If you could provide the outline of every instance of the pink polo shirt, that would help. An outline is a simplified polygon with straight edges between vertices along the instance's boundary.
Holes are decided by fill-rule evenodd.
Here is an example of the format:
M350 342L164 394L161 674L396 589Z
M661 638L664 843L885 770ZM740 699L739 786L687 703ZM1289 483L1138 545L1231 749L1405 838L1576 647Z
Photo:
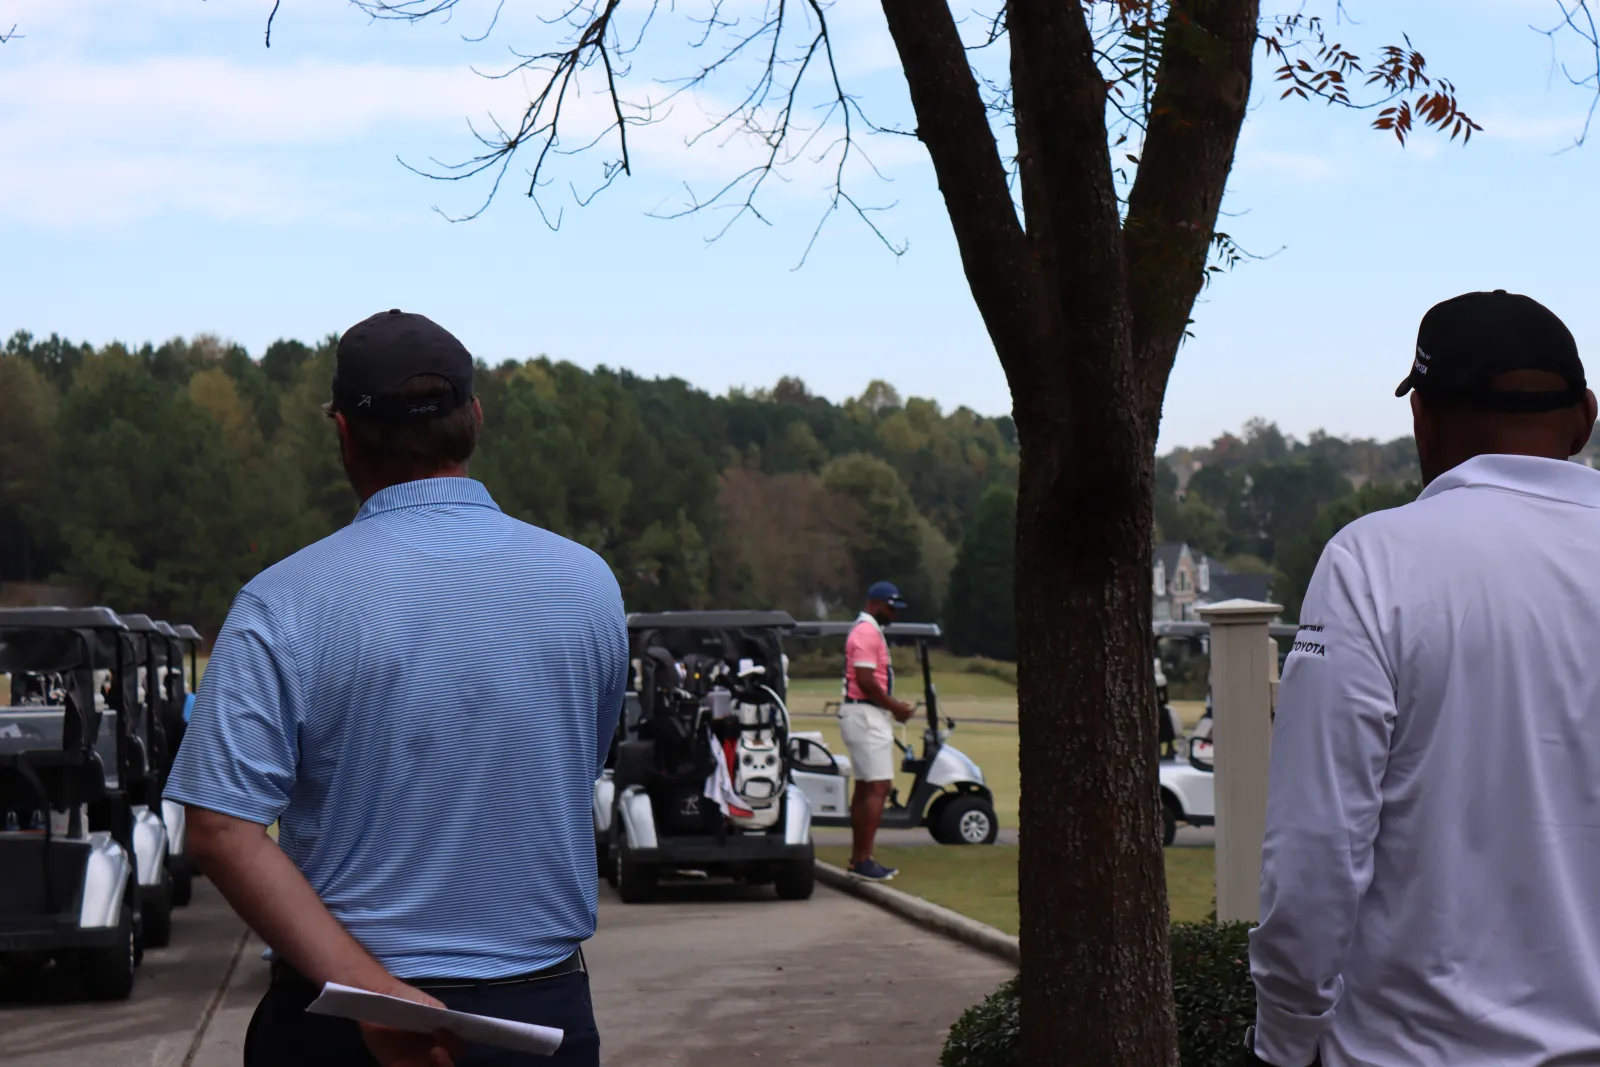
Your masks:
M851 701L868 702L855 677L856 668L870 668L885 693L892 692L889 649L881 628L872 616L862 612L847 637L846 646L845 699Z

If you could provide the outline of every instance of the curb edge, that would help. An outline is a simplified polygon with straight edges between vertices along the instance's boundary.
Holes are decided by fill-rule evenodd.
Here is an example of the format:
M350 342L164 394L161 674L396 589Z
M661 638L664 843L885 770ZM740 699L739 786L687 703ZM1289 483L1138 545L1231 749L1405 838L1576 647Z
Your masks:
M880 884L860 881L832 864L816 860L817 878L828 885L887 910L924 928L962 942L1018 967L1021 963L1019 939L993 927L914 895Z

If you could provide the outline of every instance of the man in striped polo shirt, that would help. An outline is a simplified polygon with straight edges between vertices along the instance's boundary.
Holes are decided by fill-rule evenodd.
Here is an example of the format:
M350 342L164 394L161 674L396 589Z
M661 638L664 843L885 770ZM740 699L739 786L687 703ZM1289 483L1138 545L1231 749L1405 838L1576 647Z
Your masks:
M244 1052L247 1067L383 1064L598 1064L599 1044L579 945L594 932L598 903L589 796L620 712L627 668L626 632L619 588L604 560L572 542L507 516L465 469L482 427L469 354L454 337L426 318L396 310L368 318L340 338L330 406L345 468L363 505L350 525L261 573L238 594L218 637L166 795L188 807L189 845L201 867L273 951L272 982L252 1021ZM548 1060L309 1014L304 1008L329 981L456 1009L561 1027L567 1034L560 1053Z

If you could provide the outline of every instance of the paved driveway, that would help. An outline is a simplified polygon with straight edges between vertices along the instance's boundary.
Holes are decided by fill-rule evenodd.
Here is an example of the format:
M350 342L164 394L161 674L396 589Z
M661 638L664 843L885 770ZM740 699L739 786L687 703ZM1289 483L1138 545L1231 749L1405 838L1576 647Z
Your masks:
M626 907L603 885L599 933L586 947L608 1067L716 1067L770 1063L932 1067L950 1022L1010 975L1001 962L922 930L862 902L820 886L809 902L778 902L769 891L704 883L664 889L660 902ZM30 990L24 1002L0 1004L0 1061L8 1067L70 1067L106 1063L169 1067L240 1067L244 1032L268 978L259 940L251 938L208 882L197 881L194 904L177 912L172 948L150 951L131 1000L120 1004L76 1003L67 976Z
M121 1003L78 1003L73 976L51 973L26 991L23 1000L0 1002L0 1061L8 1067L81 1067L104 1064L176 1067L183 1062L246 930L207 881L198 880L192 905L175 911L172 944L167 948L149 951L137 975L134 997Z
M599 932L587 950L607 1067L658 1064L680 1067L748 1067L761 1064L870 1065L874 1067L933 1067L950 1023L1014 972L1001 961L919 928L855 898L821 886L809 902L779 902L769 889L707 884L664 890L660 902L628 906L603 886Z

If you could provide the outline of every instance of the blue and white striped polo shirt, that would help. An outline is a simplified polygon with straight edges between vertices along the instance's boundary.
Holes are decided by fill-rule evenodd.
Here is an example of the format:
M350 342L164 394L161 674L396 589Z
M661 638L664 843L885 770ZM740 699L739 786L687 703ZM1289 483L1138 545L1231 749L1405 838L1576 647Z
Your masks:
M510 977L561 961L595 930L597 899L590 796L621 708L629 654L619 586L602 558L575 543L502 514L480 482L440 477L392 486L369 499L349 526L266 570L239 592L216 642L165 796L265 825L279 820L279 842L335 916L392 974L402 977Z

